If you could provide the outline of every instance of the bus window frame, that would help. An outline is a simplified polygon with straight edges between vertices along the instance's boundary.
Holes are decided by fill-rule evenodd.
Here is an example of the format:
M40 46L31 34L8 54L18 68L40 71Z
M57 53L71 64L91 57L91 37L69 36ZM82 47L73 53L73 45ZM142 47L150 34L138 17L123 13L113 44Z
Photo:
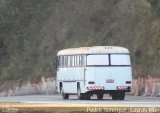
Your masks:
M98 67L103 66L101 67L108 66L116 66L114 67L119 66L131 66L132 65L130 61L130 65L111 65L111 55L113 54L117 55L115 54L120 55L118 54L123 55L129 55L130 56L130 60L131 60L131 56L130 53L104 53L106 54L103 53L101 54L82 54L68 55L61 55L57 56L57 68L61 68L65 67L69 68L74 67L91 67L95 66ZM89 55L108 55L109 61L109 65L87 65L87 56ZM62 66L62 56L67 56L68 61L67 66ZM74 55L76 58L76 62L79 62L79 65L77 65L77 63L73 65L73 59ZM79 58L76 57L80 56L79 57ZM81 61L84 60L83 62ZM77 61L78 60L80 61Z
M108 66L109 66L110 62L109 59L110 61L109 56L109 54L89 54L86 56L86 66ZM107 64L105 65L96 65L98 64L92 65L88 65L87 63L88 63L87 59L89 58L87 57L92 55L104 55L102 56L107 55L105 56L109 58L107 59L108 61L108 65Z
M94 66L98 67L103 66L101 67L107 66L111 66L109 67L113 66L117 67L116 66L118 67L119 66L131 66L131 60L130 63L130 65L111 65L111 56L112 54L117 55L129 55L130 57L130 61L131 59L131 57L130 53L109 53L105 54L104 53L100 54L86 54L86 67L92 67ZM89 55L108 55L109 61L109 65L87 65L87 56Z

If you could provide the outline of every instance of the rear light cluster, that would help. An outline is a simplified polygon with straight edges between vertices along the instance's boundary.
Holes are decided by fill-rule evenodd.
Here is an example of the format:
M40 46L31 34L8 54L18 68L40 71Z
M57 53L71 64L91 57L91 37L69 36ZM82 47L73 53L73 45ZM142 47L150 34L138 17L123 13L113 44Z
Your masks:
M131 81L126 81L126 84L131 84Z
M100 86L90 86L92 87L87 87L88 90L104 90L104 87Z
M130 90L132 88L129 86L117 86L117 90Z

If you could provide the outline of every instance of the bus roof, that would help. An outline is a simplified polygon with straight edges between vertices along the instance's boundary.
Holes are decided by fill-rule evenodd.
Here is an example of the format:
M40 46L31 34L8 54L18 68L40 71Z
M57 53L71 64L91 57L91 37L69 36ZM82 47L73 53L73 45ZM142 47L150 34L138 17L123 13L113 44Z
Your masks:
M129 53L129 50L127 48L115 46L94 46L90 47L86 47L72 48L64 49L59 51L57 55L59 56L60 55L69 55L84 54L96 54L111 53Z

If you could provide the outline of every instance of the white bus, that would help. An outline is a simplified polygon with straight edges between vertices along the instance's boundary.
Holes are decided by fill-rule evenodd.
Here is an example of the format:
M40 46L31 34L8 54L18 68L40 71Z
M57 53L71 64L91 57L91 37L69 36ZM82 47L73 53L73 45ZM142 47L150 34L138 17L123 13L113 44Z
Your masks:
M124 100L125 96L125 92L129 92L131 91L132 81L132 73L131 68L130 55L128 49L122 47L112 46L94 46L92 47L88 47L72 48L61 50L59 51L57 55L56 70L56 87L58 92L63 94L62 95L63 99L68 99L70 94L71 95L78 95L78 99L90 99L90 98L93 94L97 94L97 99L103 99L103 95L107 93L111 94L112 100Z

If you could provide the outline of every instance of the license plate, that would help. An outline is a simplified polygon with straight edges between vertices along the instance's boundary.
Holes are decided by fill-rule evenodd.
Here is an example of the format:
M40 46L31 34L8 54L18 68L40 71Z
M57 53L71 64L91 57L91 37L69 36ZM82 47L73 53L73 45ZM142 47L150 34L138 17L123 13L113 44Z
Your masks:
M107 78L106 83L114 83L114 80L112 79L108 79Z

